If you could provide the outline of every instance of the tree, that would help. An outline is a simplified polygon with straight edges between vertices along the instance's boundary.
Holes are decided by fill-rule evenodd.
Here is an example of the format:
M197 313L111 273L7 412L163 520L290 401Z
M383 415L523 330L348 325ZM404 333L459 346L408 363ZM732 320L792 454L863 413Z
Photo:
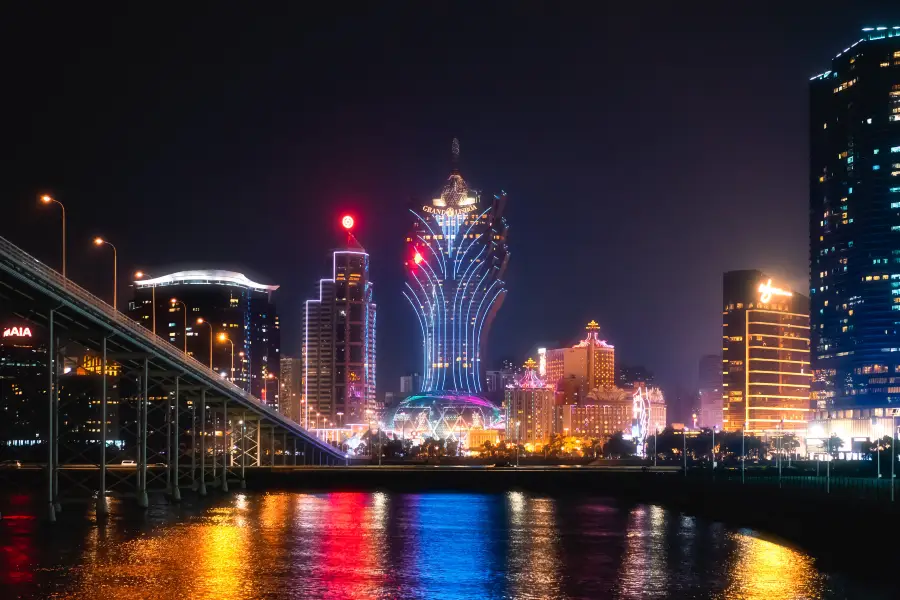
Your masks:
M832 433L831 435L825 443L826 450L832 457L836 459L838 455L839 450L844 444L843 440L836 435Z
M609 457L616 457L621 458L627 456L633 456L636 452L635 443L629 440L625 440L622 432L617 432L608 440L603 449L603 453Z

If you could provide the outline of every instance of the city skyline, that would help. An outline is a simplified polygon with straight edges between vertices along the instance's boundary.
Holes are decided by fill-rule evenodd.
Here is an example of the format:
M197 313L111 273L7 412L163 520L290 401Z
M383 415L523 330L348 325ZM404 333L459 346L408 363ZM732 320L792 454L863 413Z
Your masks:
M173 32L172 49L153 57L119 39L137 55L141 67L114 85L126 96L112 111L60 90L45 98L27 98L47 115L34 131L12 125L15 177L1 188L20 227L5 233L53 266L58 260L54 214L35 210L29 201L42 189L53 191L70 209L70 275L97 294L109 290L107 259L87 245L94 235L105 235L120 248L120 265L160 272L198 265L236 269L260 280L279 282L285 355L299 357L302 305L309 283L326 267L322 252L341 234L333 216L352 211L366 235L380 297L380 329L399 332L379 347L381 382L392 382L421 363L406 350L417 328L401 295L404 249L391 225L402 219L409 200L446 174L441 160L447 140L457 135L464 144L472 180L485 189L507 189L511 196L511 242L517 253L507 277L511 294L495 324L488 359L528 355L535 340L569 341L570 332L592 317L601 321L625 364L646 364L664 388L692 388L696 381L696 360L718 348L718 284L724 270L756 267L801 290L806 277L806 220L806 83L837 50L855 41L861 26L897 22L896 15L835 5L816 16L783 13L772 19L763 9L746 9L739 19L723 19L723 9L711 6L701 18L680 16L667 7L644 22L646 35L689 56L701 51L708 61L681 74L674 59L659 58L669 72L653 72L647 83L613 84L653 54L623 33L635 15L599 12L566 39L525 50L519 59L482 42L446 55L448 29L431 29L433 41L416 37L428 58L443 56L453 63L465 90L491 90L500 81L505 92L468 92L400 114L368 90L357 99L342 86L322 101L289 81L285 62L297 61L298 69L316 82L335 82L326 71L302 60L294 47L265 46L250 57L228 52L224 63L236 67L260 59L268 48L284 54L248 80L227 84L231 70L193 68L216 63L201 46L219 47L225 40L195 40L189 28ZM334 60L343 67L358 48L385 43L385 55L373 64L389 66L380 83L393 84L423 76L422 97L434 98L449 76L427 72L399 38L382 39L386 29L374 27L353 39ZM622 60L607 83L586 78L577 63L563 73L572 80L555 101L527 84L533 76L548 77L571 55L606 65L607 43L623 45ZM500 17L477 13L474 27L494 35L500 29L507 47L520 50L545 18L557 24L570 22L565 11L541 15L525 11ZM68 62L60 44L81 47L53 20L46 23L48 40L34 59L52 64L62 81L76 73L80 62ZM114 83L120 60L98 48L84 77L100 94ZM319 126L292 113L301 99L312 114L328 106L340 98ZM13 70L14 88L39 89L31 74ZM528 120L549 102L570 116ZM664 109L645 99L661 88L673 97ZM593 41L586 30L593 25L610 29L608 42ZM234 129L230 124L245 117L259 120L257 130ZM188 227L201 243L186 235L159 236L176 225ZM175 75L171 89L150 93L169 71ZM764 67L767 95L750 98ZM664 117L668 140L652 132L659 121L641 115ZM772 224L764 214L785 205L786 217ZM760 214L745 216L741 207L752 202ZM566 310L544 315L544 306L567 306ZM119 133L128 122L136 124L126 140ZM280 88L278 97L248 90ZM118 166L102 178L95 177L110 162ZM496 22L508 17L518 34ZM387 22L397 16L388 11L374 16ZM418 24L411 16L402 23L415 32ZM198 80L185 79L181 61ZM769 41L760 57L759 34ZM678 29L704 35L674 36ZM110 121L95 125L101 113Z

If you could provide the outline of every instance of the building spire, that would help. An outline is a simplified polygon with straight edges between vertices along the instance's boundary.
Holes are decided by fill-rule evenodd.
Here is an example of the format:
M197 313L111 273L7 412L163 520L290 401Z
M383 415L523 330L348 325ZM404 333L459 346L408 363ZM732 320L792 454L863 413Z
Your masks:
M455 174L459 172L459 158L460 150L459 141L457 138L453 138L451 148L451 158L452 170Z

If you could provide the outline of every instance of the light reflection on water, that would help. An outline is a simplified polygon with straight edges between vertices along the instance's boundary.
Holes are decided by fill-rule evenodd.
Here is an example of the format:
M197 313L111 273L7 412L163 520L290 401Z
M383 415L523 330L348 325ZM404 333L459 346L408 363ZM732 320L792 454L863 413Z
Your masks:
M22 596L66 598L195 598L577 598L822 599L852 597L887 598L854 582L822 574L806 554L752 535L652 505L621 506L607 499L536 496L517 491L504 494L402 494L379 492L314 494L278 493L255 494L239 493L208 506L154 506L147 514L116 507L106 527L67 513L56 526L44 526L24 509L7 510L0 528L0 588L3 598Z

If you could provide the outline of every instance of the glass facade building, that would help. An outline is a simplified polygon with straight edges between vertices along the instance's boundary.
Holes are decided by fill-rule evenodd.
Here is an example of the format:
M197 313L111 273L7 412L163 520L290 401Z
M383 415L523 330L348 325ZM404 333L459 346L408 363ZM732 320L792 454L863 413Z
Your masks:
M273 407L279 410L280 340L279 321L271 295L279 286L259 284L239 273L221 270L195 270L178 272L160 277L135 280L134 300L128 306L129 316L199 361ZM230 342L218 340L223 332ZM228 377L233 366L235 372Z
M508 198L503 192L488 199L469 187L458 169L459 145L453 140L453 168L439 196L410 210L412 217L412 228L406 239L408 247L407 267L408 277L404 293L416 316L422 335L423 369L423 392L457 392L465 394L482 394L484 385L483 358L492 321L506 294L503 276L509 257L507 245L507 223L502 215Z
M831 69L813 78L810 83L810 288L812 339L813 395L817 409L857 407L891 407L900 403L900 26L864 28L862 38L832 59Z

